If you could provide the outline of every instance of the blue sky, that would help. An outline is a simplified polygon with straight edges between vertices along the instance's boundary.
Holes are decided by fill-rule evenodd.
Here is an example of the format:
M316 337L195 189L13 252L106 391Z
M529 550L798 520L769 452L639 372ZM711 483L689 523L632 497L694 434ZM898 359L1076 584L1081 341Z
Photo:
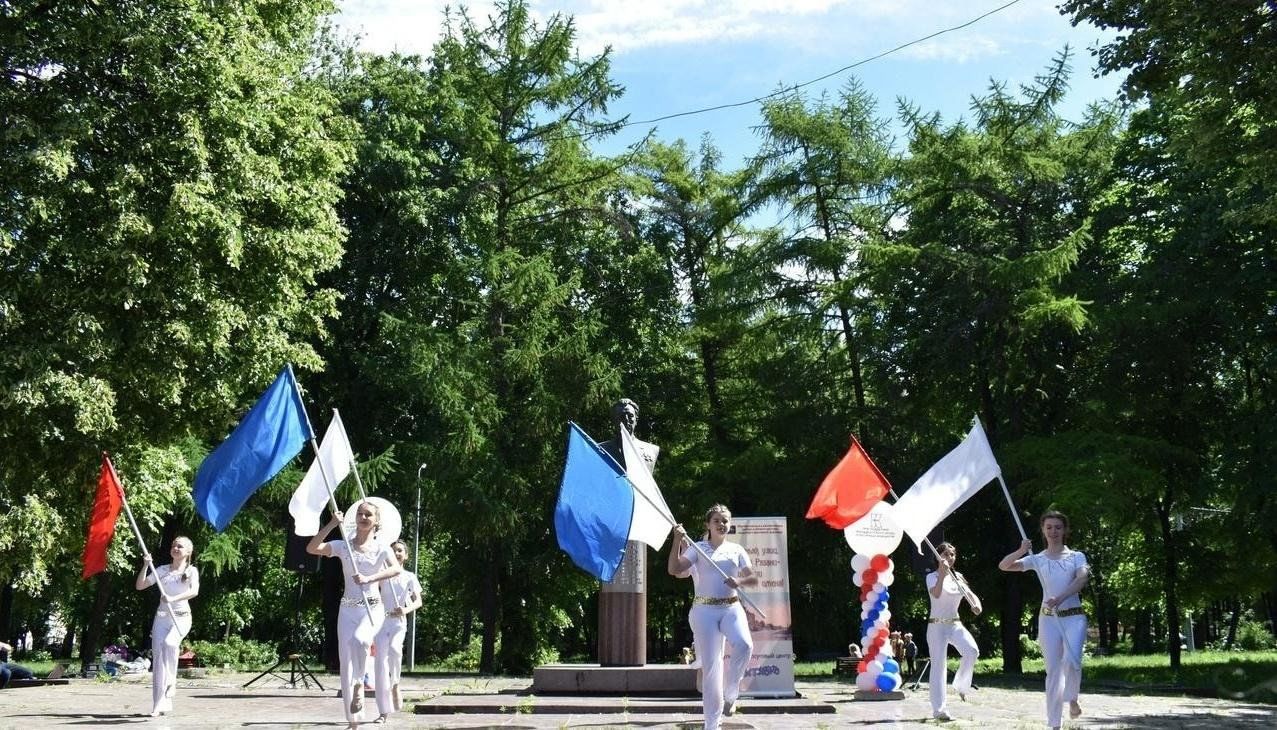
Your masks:
M612 77L627 90L611 112L635 121L751 99L789 85L809 81L902 44L969 21L1009 2L1005 0L586 0L550 2L534 0L529 5L541 20L557 13L574 17L581 55L593 55L612 47ZM904 98L926 111L939 111L949 121L968 114L971 97L985 92L991 78L1012 84L1030 83L1067 44L1073 49L1071 91L1061 111L1076 120L1090 101L1114 98L1121 78L1110 76L1094 79L1091 49L1111 36L1091 26L1074 27L1055 8L1057 0L1021 0L968 27L944 34L805 88L810 96L837 91L854 74L878 101L880 116L895 118L897 98ZM437 0L339 0L338 26L359 38L359 46L367 51L429 54L431 44L437 39L445 3ZM694 144L707 132L724 152L726 164L734 165L757 150L758 105L750 105L630 127L596 148L605 153L616 152L656 127L658 138L669 141L681 137ZM492 10L490 2L466 3L472 17L480 21Z

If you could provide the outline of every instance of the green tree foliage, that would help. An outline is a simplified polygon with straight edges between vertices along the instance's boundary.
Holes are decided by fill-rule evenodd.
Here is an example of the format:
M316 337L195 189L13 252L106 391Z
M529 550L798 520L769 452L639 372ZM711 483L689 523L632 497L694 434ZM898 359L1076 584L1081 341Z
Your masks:
M315 288L315 275L340 261L342 230L334 207L349 148L346 121L335 115L332 97L306 70L318 57L318 22L331 5L319 0L292 3L86 2L6 2L0 34L0 107L6 131L0 145L0 380L0 440L17 445L0 455L0 507L28 522L12 526L51 544L0 553L0 576L33 590L47 581L46 563L30 560L31 548L72 564L82 542L100 448L118 452L124 475L148 473L143 462L189 435L209 439L222 437L244 407L288 360L313 369L320 363L309 341L321 336L334 308L334 292ZM147 521L181 503L172 483L192 467L172 462L152 494L142 478L135 497Z
M1077 356L1078 335L1089 324L1085 305L1067 277L1091 239L1091 217L1100 177L1107 171L1116 139L1117 117L1098 108L1080 125L1070 125L1055 111L1066 90L1067 56L1062 54L1052 68L1015 96L998 83L972 105L973 122L949 124L906 107L903 112L909 127L909 158L903 163L895 195L906 223L892 242L869 248L873 296L880 309L881 335L878 391L907 420L917 425L925 412L939 427L962 432L974 412L980 416L997 448L1032 434L1051 433L1063 426L1063 411L1073 392L1069 372ZM1002 609L1004 663L1009 671L1018 671L1018 630L1021 607L1017 584L1012 583ZM1029 507L1045 508L1050 498L1025 500ZM992 524L1006 524L1004 505Z

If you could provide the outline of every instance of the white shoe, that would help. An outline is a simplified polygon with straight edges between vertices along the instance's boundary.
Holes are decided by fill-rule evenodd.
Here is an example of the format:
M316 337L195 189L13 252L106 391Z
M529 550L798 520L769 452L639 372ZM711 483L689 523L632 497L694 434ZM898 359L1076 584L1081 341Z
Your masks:
M944 710L940 710L933 713L933 719L944 722L950 721L954 720L952 716Z

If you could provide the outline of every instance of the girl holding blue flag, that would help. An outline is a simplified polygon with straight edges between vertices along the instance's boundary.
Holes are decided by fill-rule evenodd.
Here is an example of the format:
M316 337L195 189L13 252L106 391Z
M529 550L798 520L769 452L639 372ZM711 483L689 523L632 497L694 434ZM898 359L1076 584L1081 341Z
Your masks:
M668 572L677 577L693 577L696 597L689 615L697 656L701 662L704 730L718 730L722 716L734 714L741 683L750 659L753 646L747 617L738 597L737 588L758 585L758 578L753 574L749 556L740 545L725 539L730 529L731 511L720 503L710 508L705 516L706 538L693 545L681 525L676 525L668 561ZM723 658L725 641L730 648L730 665L724 675Z
M343 522L343 512L335 511L330 521L307 544L307 553L341 559L345 576L345 586L338 617L338 642L343 704L349 728L357 728L364 705L362 678L366 673L369 651L384 620L384 607L374 583L400 575L402 568L389 547L377 541L376 535L381 519L378 505L366 500L356 502L355 536L324 543L325 538Z

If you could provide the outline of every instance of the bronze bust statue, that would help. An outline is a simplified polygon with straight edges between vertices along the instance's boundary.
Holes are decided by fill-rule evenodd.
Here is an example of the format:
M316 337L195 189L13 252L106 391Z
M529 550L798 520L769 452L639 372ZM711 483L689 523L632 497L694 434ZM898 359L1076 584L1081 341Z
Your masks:
M639 440L634 434L638 423L639 407L632 399L622 398L615 403L612 409L612 418L614 426L624 427L631 435L649 473L653 473L655 464L660 450L657 445ZM615 437L599 445L608 453L623 467L627 467L624 457L619 432Z

